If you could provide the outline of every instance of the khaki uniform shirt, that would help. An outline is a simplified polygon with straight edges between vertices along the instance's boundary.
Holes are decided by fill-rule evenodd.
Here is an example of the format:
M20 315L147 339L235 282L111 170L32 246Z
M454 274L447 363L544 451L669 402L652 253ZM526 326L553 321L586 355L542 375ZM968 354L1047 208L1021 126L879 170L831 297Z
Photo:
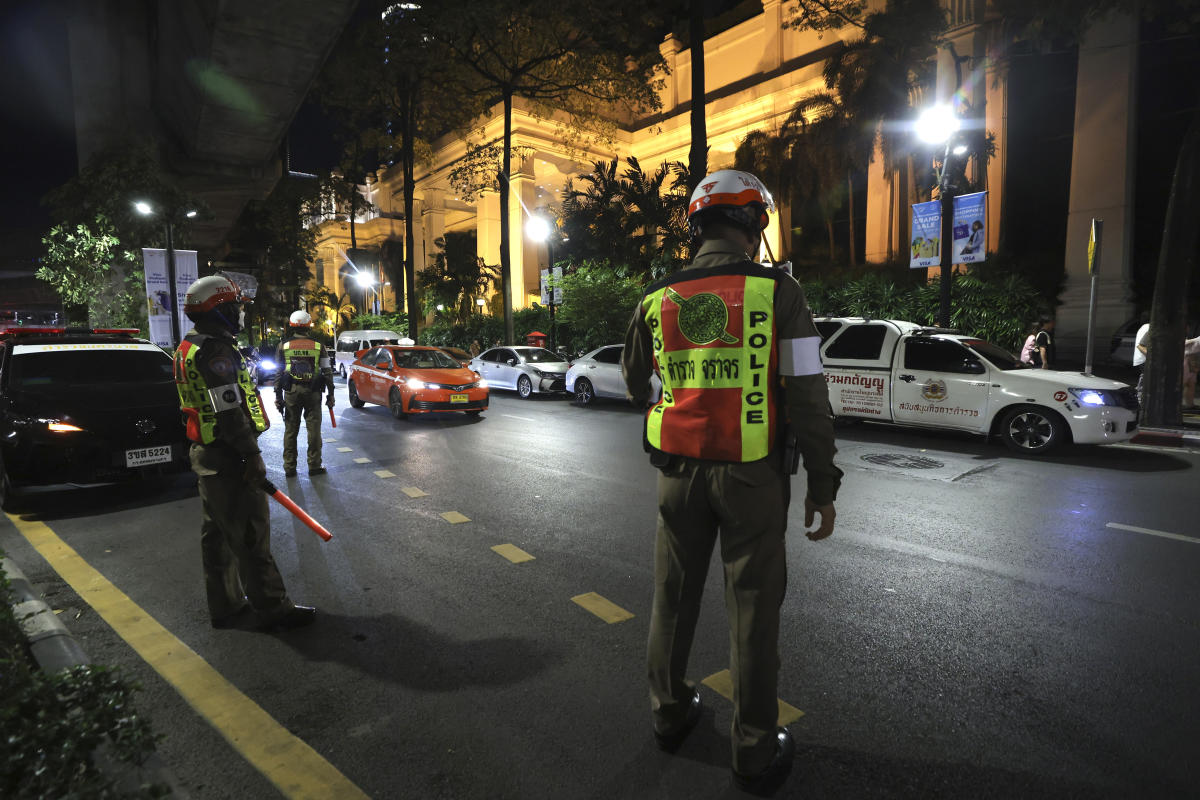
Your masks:
M808 480L808 495L816 505L825 505L835 500L842 473L832 462L836 450L827 387L823 374L783 377L786 399L787 420L797 439ZM631 401L640 409L649 406L650 376L654 372L652 338L639 303L627 330L622 361L622 368ZM777 283L774 306L777 341L818 336L800 284L785 274ZM704 242L691 264L683 269L704 268L747 261L746 252L736 243L722 238Z

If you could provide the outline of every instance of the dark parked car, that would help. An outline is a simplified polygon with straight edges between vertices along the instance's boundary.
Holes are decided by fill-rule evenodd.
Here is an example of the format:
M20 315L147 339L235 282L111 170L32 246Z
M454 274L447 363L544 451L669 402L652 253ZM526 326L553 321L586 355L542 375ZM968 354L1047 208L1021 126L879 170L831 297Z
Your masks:
M21 486L110 482L186 468L188 447L175 386L171 356L151 342L133 336L136 330L40 328L21 328L0 332L0 505L10 509Z

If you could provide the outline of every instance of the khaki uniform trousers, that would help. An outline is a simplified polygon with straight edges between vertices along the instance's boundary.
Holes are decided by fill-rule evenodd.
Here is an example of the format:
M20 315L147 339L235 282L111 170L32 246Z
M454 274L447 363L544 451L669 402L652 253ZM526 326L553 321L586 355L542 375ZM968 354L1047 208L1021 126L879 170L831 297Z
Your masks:
M309 469L320 467L322 463L322 437L321 433L322 415L322 392L314 391L307 387L294 386L283 394L285 406L284 419L285 426L284 431L283 466L287 469L295 469L297 465L298 436L302 414L306 425L307 435L307 465Z
M730 633L730 661L734 709L731 731L732 768L743 773L756 773L767 767L776 749L779 616L786 585L785 533L791 477L780 473L774 457L743 464L702 462L675 457L658 478L659 511L655 557L655 588L648 645L648 673L655 728L664 733L682 723L694 691L684 678L713 547L719 536L724 575L725 599Z
M293 606L270 550L270 524L266 493L244 483L245 463L237 452L225 445L193 445L190 450L192 467L199 477L199 492L202 505L201 547L207 599L210 615L214 620L229 616L242 608L247 597L256 612L271 617Z

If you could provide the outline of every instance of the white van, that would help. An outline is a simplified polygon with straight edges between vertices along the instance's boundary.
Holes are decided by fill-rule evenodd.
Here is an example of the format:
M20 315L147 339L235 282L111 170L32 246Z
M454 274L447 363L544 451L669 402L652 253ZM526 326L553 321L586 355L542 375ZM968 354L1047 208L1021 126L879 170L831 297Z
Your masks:
M338 335L335 348L336 372L345 379L354 360L356 352L378 345L389 344L413 344L410 340L391 330L347 330Z

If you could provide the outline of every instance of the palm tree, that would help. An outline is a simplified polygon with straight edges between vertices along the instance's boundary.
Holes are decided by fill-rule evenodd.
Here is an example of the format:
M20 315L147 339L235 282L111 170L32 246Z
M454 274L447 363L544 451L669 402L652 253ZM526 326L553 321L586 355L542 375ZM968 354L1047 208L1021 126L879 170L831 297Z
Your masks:
M320 286L304 290L303 299L307 307L329 315L331 319L335 320L337 328L341 329L358 313L357 308L350 300L349 295L344 293L340 295L334 291Z
M762 178L781 208L787 208L787 219L780 213L781 248L780 259L791 256L793 247L792 234L792 214L794 202L800 198L800 187L807 185L803 172L808 163L798 160L796 150L796 126L789 120L777 132L751 131L742 141L735 152L733 168L753 173Z
M475 300L491 286L496 286L500 278L500 268L486 263L476 255L476 238L474 233L449 233L444 237L437 239L435 245L441 249L436 255L432 266L418 274L416 279L427 307L431 308L439 304L454 309L455 322L461 325L467 323L475 310Z

